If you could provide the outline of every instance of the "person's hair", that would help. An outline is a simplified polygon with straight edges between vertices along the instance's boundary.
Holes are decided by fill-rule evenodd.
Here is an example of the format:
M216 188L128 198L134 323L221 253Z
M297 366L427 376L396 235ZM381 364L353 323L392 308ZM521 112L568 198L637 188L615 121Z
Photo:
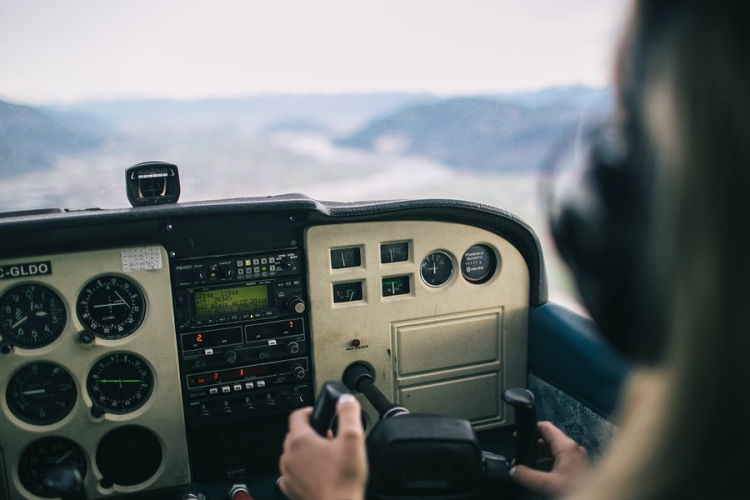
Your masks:
M750 493L750 461L746 458L750 444L750 318L750 228L743 225L750 222L750 25L743 2L692 0L637 0L619 52L616 78L623 122L640 131L654 161L650 238L642 243L649 249L664 325L653 335L666 335L664 356L654 366L635 373L624 396L621 414L622 428L588 486L573 497L583 499L639 499L746 498Z

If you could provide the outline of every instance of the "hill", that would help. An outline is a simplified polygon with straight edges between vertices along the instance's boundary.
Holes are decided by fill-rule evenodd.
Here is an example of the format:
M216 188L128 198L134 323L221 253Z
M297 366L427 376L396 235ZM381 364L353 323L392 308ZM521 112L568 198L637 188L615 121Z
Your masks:
M580 121L582 112L580 107L561 99L537 102L533 105L524 105L498 98L480 97L464 97L411 105L386 116L374 120L353 134L336 142L340 145L355 148L427 157L461 170L490 171L524 171L538 168L557 141L575 129ZM598 105L593 112L602 115L606 107Z
M98 148L104 139L98 134L85 128L72 119L58 120L44 112L32 107L0 101L0 174L4 177L34 171L40 171L50 168L60 154L73 154Z

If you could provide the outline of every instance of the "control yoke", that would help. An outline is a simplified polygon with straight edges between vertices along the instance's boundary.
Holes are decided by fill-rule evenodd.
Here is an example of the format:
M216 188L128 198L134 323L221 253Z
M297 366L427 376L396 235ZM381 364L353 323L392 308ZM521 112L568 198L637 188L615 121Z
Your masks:
M372 370L365 363L354 363L344 371L343 380L345 387L335 381L324 384L311 415L311 425L320 435L326 435L335 413L335 404L341 394L351 391L362 393L379 414L380 418L367 437L367 449L370 472L367 495L369 500L412 500L420 498L443 500L476 500L508 498L515 495L516 489L510 478L508 461L504 457L481 451L476 434L467 420L435 415L412 414L402 406L391 403L375 385ZM526 447L527 441L533 437L536 450L536 419L533 395L525 389L511 389L504 394L504 400L515 408L519 430L517 439L518 463L534 463L535 458ZM530 427L534 429L533 435L528 431Z

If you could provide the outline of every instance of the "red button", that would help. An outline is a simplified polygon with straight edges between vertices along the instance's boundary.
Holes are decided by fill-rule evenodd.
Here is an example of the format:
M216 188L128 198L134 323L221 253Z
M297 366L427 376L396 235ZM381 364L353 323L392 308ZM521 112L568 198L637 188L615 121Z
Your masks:
M351 345L355 347L355 348L360 346L361 344L361 340L356 338L351 341Z

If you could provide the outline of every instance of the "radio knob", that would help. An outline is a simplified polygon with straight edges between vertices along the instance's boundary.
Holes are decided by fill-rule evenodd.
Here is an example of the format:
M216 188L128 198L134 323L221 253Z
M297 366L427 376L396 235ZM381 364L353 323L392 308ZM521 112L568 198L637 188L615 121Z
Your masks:
M210 417L210 413L209 412L207 409L203 409L200 413L200 417L203 421L204 420Z
M287 303L287 308L292 311L298 314L304 313L306 309L306 305L303 299L297 295L293 295L288 298Z
M237 355L235 351L230 351L225 352L225 360L229 363L234 363L237 359Z
M296 342L289 342L291 343L287 344L287 348L290 353L295 354L299 352L300 348L298 343Z
M251 403L246 403L244 407L245 413L249 414L254 412L255 409L253 404Z
M306 374L305 369L299 363L295 363L292 367L292 372L295 377L299 379L304 379Z
M232 413L231 407L227 406L223 408L223 414L228 416L229 415L233 414Z
M275 407L276 405L276 404L275 400L271 399L270 399L266 401L266 407L270 409Z
M298 395L293 398L292 403L295 408L301 407L304 403L305 402L303 397Z

